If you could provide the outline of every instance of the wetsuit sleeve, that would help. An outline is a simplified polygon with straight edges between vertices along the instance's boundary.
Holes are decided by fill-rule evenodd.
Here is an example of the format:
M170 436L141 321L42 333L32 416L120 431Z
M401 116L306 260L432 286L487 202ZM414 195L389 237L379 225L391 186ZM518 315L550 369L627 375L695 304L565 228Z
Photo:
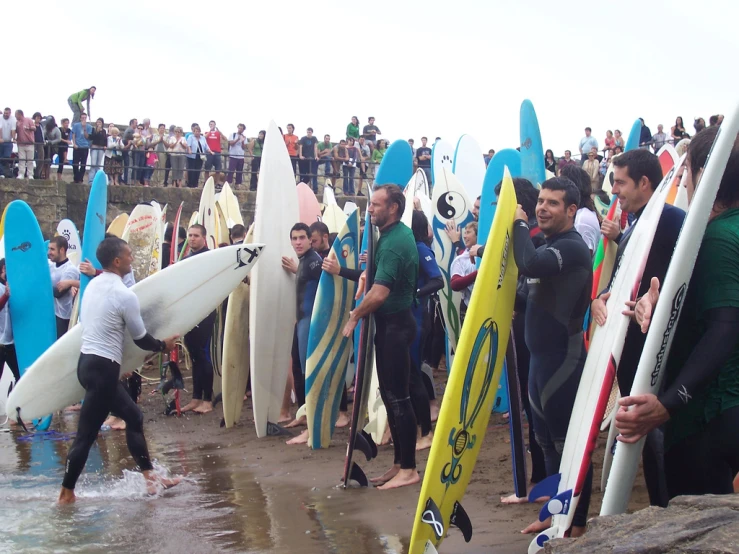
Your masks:
M706 329L698 343L693 350L671 386L658 397L660 401L672 416L694 396L714 380L719 371L731 356L739 339L739 308L734 307L711 309L704 314L706 322Z
M463 241L461 239L456 242L452 245L457 253L464 251L466 248Z
M451 279L450 285L453 291L461 291L474 283L477 275L477 271L473 271L473 272L465 276L457 275L453 275Z
M442 289L444 285L443 278L439 276L429 280L424 286L419 289L416 294L417 298L422 298L430 295Z
M156 352L163 352L166 346L164 342L155 338L147 332L144 337L139 339L135 339L134 342L140 349L145 350Z
M514 303L514 311L518 313L523 313L526 308L528 297L528 285L525 276L521 276L519 279L517 284L516 295Z
M141 317L138 299L132 292L123 298L121 307L122 309L122 316L125 322L126 326L134 341L142 339L147 333L144 322Z
M563 253L558 249L552 247L536 249L531 238L528 224L522 220L518 220L514 222L513 240L514 244L514 257L520 273L528 277L534 278L552 276L558 274L561 270L563 266Z
M485 245L481 245L478 249L477 253L477 257L482 258L484 254Z
M357 282L361 276L363 272L362 270L356 270L349 268L344 267L340 267L339 276L345 279Z
M322 270L322 260L318 254L316 253L315 259L310 261L308 267L308 280L315 281L319 281L321 276Z

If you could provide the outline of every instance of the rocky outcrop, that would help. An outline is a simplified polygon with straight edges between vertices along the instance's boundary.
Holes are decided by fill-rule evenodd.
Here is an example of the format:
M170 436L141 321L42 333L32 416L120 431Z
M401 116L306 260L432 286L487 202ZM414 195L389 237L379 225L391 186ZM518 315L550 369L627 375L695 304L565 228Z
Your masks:
M672 501L666 509L650 507L632 514L598 517L591 521L584 536L576 539L557 539L546 544L545 552L553 554L674 554L720 554L739 553L739 495L707 495L678 497Z

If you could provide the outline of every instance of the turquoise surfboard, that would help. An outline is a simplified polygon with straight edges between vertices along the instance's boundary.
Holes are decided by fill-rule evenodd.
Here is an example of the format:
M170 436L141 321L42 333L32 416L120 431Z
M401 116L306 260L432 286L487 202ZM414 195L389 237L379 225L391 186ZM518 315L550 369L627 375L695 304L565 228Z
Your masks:
M629 133L627 141L625 145L624 152L627 152L631 150L637 149L639 146L642 126L641 122L638 118L633 124Z
M81 261L89 260L96 269L102 269L96 255L97 248L104 238L107 208L107 191L108 179L104 172L98 171L93 181L89 196L83 232ZM81 303L84 292L91 278L81 273L80 277L79 302Z
M9 306L19 368L22 377L25 372L56 340L56 324L51 276L48 263L47 248L37 220L28 204L20 200L15 200L8 205L5 218L4 234L6 250L7 278L11 291ZM51 419L49 415L36 426L42 430L47 429Z
M334 424L337 418L351 345L349 339L341 334L347 322L357 288L356 282L323 271L320 278L311 317L308 337L305 388L307 417L309 432L309 445L314 449L328 447L334 430ZM359 262L359 215L356 209L349 217L330 249L340 266L356 270Z
M485 244L493 221L497 204L497 197L495 194L495 188L502 179L504 168L507 166L512 177L521 177L522 165L521 155L516 149L503 149L496 153L490 162L486 172L482 191L478 227L478 244Z
M520 109L520 149L521 171L520 176L525 178L532 182L538 189L545 180L545 163L543 145L537 116L533 104L527 99L522 102ZM517 176L512 173L512 176Z
M391 184L395 184L399 186L403 189L411 178L413 174L413 155L412 150L408 142L404 140L396 140L388 148L383 157L375 176L375 185Z

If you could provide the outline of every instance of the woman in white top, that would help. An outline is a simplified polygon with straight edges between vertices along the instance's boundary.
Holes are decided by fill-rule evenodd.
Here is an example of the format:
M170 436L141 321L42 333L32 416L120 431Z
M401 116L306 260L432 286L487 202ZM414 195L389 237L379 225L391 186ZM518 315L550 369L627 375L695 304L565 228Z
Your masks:
M190 153L190 149L185 138L183 136L183 130L180 126L176 127L174 136L169 138L168 144L168 148L171 154L170 159L173 187L181 188L186 160L186 154Z
M593 191L592 189L590 176L580 167L571 165L562 168L561 176L569 179L577 185L581 194L581 198L580 205L575 218L575 228L582 237L593 255L601 237L600 223L597 216L592 196Z
M6 364L11 370L17 382L20 377L13 336L8 303L10 295L10 289L6 281L7 276L6 269L6 262L3 257L0 261L0 378L2 377L3 371ZM7 395L7 391L1 392L4 399Z
M121 174L122 176L123 144L118 127L111 126L107 140L107 148L105 151L104 170L110 179L113 185L119 185L118 179Z

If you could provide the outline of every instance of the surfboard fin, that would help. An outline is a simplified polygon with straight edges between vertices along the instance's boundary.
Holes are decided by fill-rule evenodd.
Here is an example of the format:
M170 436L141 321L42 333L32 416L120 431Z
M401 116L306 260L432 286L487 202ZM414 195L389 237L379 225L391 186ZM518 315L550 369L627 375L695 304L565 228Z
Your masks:
M356 435L354 447L365 455L367 461L371 460L377 456L378 451L377 447L372 438L366 431L362 431Z
M569 513L573 492L571 489L552 497L542 508L539 515L539 520L544 521L551 516L556 515L563 515Z
M52 413L44 417L33 421L34 425L37 431L48 431L52 421Z
M361 487L369 487L369 482L365 474L358 464L352 461L352 466L349 477L347 480L347 485L350 480L356 481Z
M213 400L213 402L212 404L214 409L218 404L218 403L222 401L222 393L218 393Z
M528 496L529 502L535 502L537 498L546 497L552 497L556 496L561 478L561 474L560 473L549 476L534 486Z
M459 502L456 501L450 519L450 524L460 529L466 542L470 542L472 535L472 526L468 515Z
M288 430L281 426L277 424L271 422L267 422L267 436L294 436Z
M535 554L544 548L545 543L553 538L557 537L557 527L551 527L543 531L536 536L532 541L528 549L528 554Z
M302 417L307 417L306 414L307 409L305 404L303 404L297 411L295 417L296 420L301 418Z
M423 554L438 554L438 552L433 544L430 540L428 540L424 548Z
M20 406L16 408L17 417L17 421L21 426L26 433L29 433L27 427L23 421L20 415Z

